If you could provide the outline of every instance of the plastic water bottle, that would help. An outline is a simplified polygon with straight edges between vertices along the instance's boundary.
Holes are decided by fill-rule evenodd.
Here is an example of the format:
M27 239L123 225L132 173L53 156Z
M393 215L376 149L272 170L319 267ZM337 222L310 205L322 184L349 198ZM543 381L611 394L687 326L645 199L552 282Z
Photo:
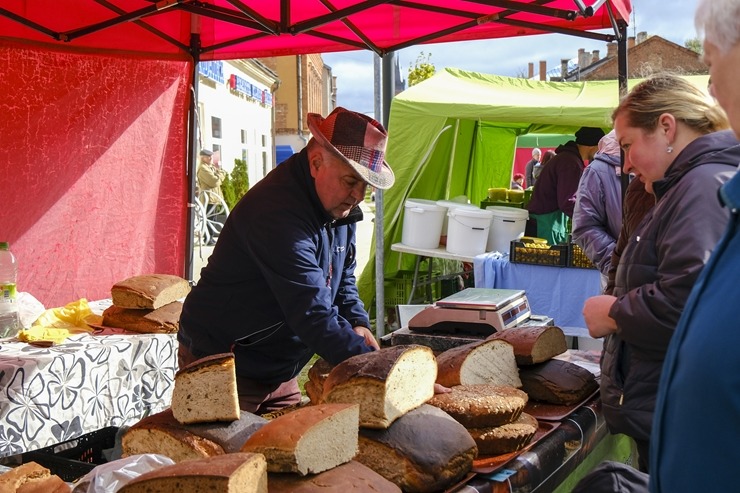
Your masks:
M19 320L16 285L17 279L17 263L15 257L9 249L9 242L0 242L0 337L11 337L16 335L19 329Z

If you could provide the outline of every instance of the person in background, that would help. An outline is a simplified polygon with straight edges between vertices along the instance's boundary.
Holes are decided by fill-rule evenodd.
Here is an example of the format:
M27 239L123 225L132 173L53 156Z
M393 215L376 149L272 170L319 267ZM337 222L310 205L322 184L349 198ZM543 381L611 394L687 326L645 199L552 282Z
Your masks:
M226 172L215 163L213 161L214 153L207 149L200 150L200 161L198 165L196 173L197 179L197 183L199 191L207 191L215 193L221 198L222 194L220 187L223 181L226 176Z
M526 163L525 168L525 184L527 188L534 186L535 180L533 173L534 167L539 164L541 155L541 150L538 148L534 148L532 151L532 159Z
M178 335L180 367L205 356L228 352L234 352L240 405L244 411L262 414L300 402L301 395L296 376L315 353L331 364L380 348L370 329L369 317L359 297L355 281L355 224L364 217L358 204L364 199L367 185L386 190L395 182L393 172L384 159L387 134L381 124L369 117L338 107L326 118L310 112L306 119L313 136L305 148L286 160L250 189L233 209L198 283L184 300Z
M721 203L729 217L724 234L695 284L667 351L657 398L650 456L650 491L654 493L672 493L736 491L738 487L737 470L723 457L736 457L740 434L737 420L740 415L740 359L736 353L740 343L737 303L740 298L740 287L737 274L740 268L740 178L737 174L718 190L716 186L702 193L701 200L715 204ZM709 67L710 92L724 109L736 136L740 138L740 8L740 0L700 0L695 17L698 33L704 37L704 60Z
M530 219L536 227L536 232L531 225L528 235L546 239L552 245L567 242L567 221L573 214L577 189L586 160L591 160L598 149L599 140L605 135L602 129L590 127L582 127L575 133L575 140L571 140L556 149L556 155L543 167L533 191L531 199L527 207L530 213Z
M520 173L517 173L513 175L513 180L512 180L510 188L516 190L522 190L525 188L523 187L524 181L524 175Z
M585 254L596 266L602 274L602 288L605 287L612 254L622 226L621 165L620 149L613 129L599 141L598 150L593 160L584 170L579 183L573 215L572 232L572 240L581 247Z
M658 383L667 347L692 287L721 234L729 214L714 198L715 191L734 175L740 156L740 145L731 131L723 131L728 125L726 114L697 88L682 78L665 73L648 78L633 88L613 113L614 129L625 156L624 171L635 175L656 198L656 203L643 219L630 238L622 254L616 273L613 295L601 295L587 299L582 312L591 337L606 337L602 358L600 392L604 417L610 433L622 433L633 438L637 445L639 470L647 472L649 444Z
M541 162L535 165L533 171L533 186L539 177L541 171L546 164L550 159L556 155L553 150L548 150L543 153Z

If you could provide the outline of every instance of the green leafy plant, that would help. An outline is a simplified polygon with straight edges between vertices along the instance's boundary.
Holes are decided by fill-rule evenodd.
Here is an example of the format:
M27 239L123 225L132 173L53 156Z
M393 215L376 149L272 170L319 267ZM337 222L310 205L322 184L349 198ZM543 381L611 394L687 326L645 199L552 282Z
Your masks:
M413 67L409 66L408 77L408 83L409 87L413 86L433 76L436 71L435 66L430 61L431 53L426 54L422 51L417 58Z
M235 159L235 166L231 173L226 176L221 185L223 196L226 203L231 211L249 189L249 180L247 170L247 165L245 160Z

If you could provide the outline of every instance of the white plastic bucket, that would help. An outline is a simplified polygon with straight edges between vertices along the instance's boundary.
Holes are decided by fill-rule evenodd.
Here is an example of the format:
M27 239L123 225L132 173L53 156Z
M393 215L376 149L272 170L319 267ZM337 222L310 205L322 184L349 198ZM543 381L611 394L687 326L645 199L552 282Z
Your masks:
M485 252L488 237L493 213L486 210L456 207L448 210L448 221L449 221L446 250L451 253L468 256L474 256Z
M405 212L402 229L402 243L411 247L427 249L433 249L439 247L442 224L447 210L444 206L437 205L435 201L422 199L407 199L405 202Z
M524 234L528 217L528 211L525 209L502 206L487 206L486 210L491 211L493 215L486 248L486 251L497 251L503 254L509 253L511 241L521 238Z
M480 210L480 208L474 205L467 203L458 202L449 200L436 200L437 205L443 206L448 211L454 208L462 208L476 210ZM444 216L443 221L441 232L441 238L440 242L444 245L446 245L447 236L448 234L448 215L447 212Z

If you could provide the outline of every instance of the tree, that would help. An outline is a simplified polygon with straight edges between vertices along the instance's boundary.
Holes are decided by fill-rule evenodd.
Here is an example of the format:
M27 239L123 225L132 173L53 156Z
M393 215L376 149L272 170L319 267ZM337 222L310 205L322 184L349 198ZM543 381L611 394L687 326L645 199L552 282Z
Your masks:
M224 200L231 211L237 203L249 189L249 181L246 162L245 160L235 159L235 166L231 173L227 175L221 185L221 189L223 194Z
M409 87L413 86L433 76L436 71L435 66L430 61L431 53L426 54L422 51L417 58L413 67L409 66L408 77L408 83Z
M701 55L703 54L703 47L701 39L697 37L693 38L685 40L685 47Z

